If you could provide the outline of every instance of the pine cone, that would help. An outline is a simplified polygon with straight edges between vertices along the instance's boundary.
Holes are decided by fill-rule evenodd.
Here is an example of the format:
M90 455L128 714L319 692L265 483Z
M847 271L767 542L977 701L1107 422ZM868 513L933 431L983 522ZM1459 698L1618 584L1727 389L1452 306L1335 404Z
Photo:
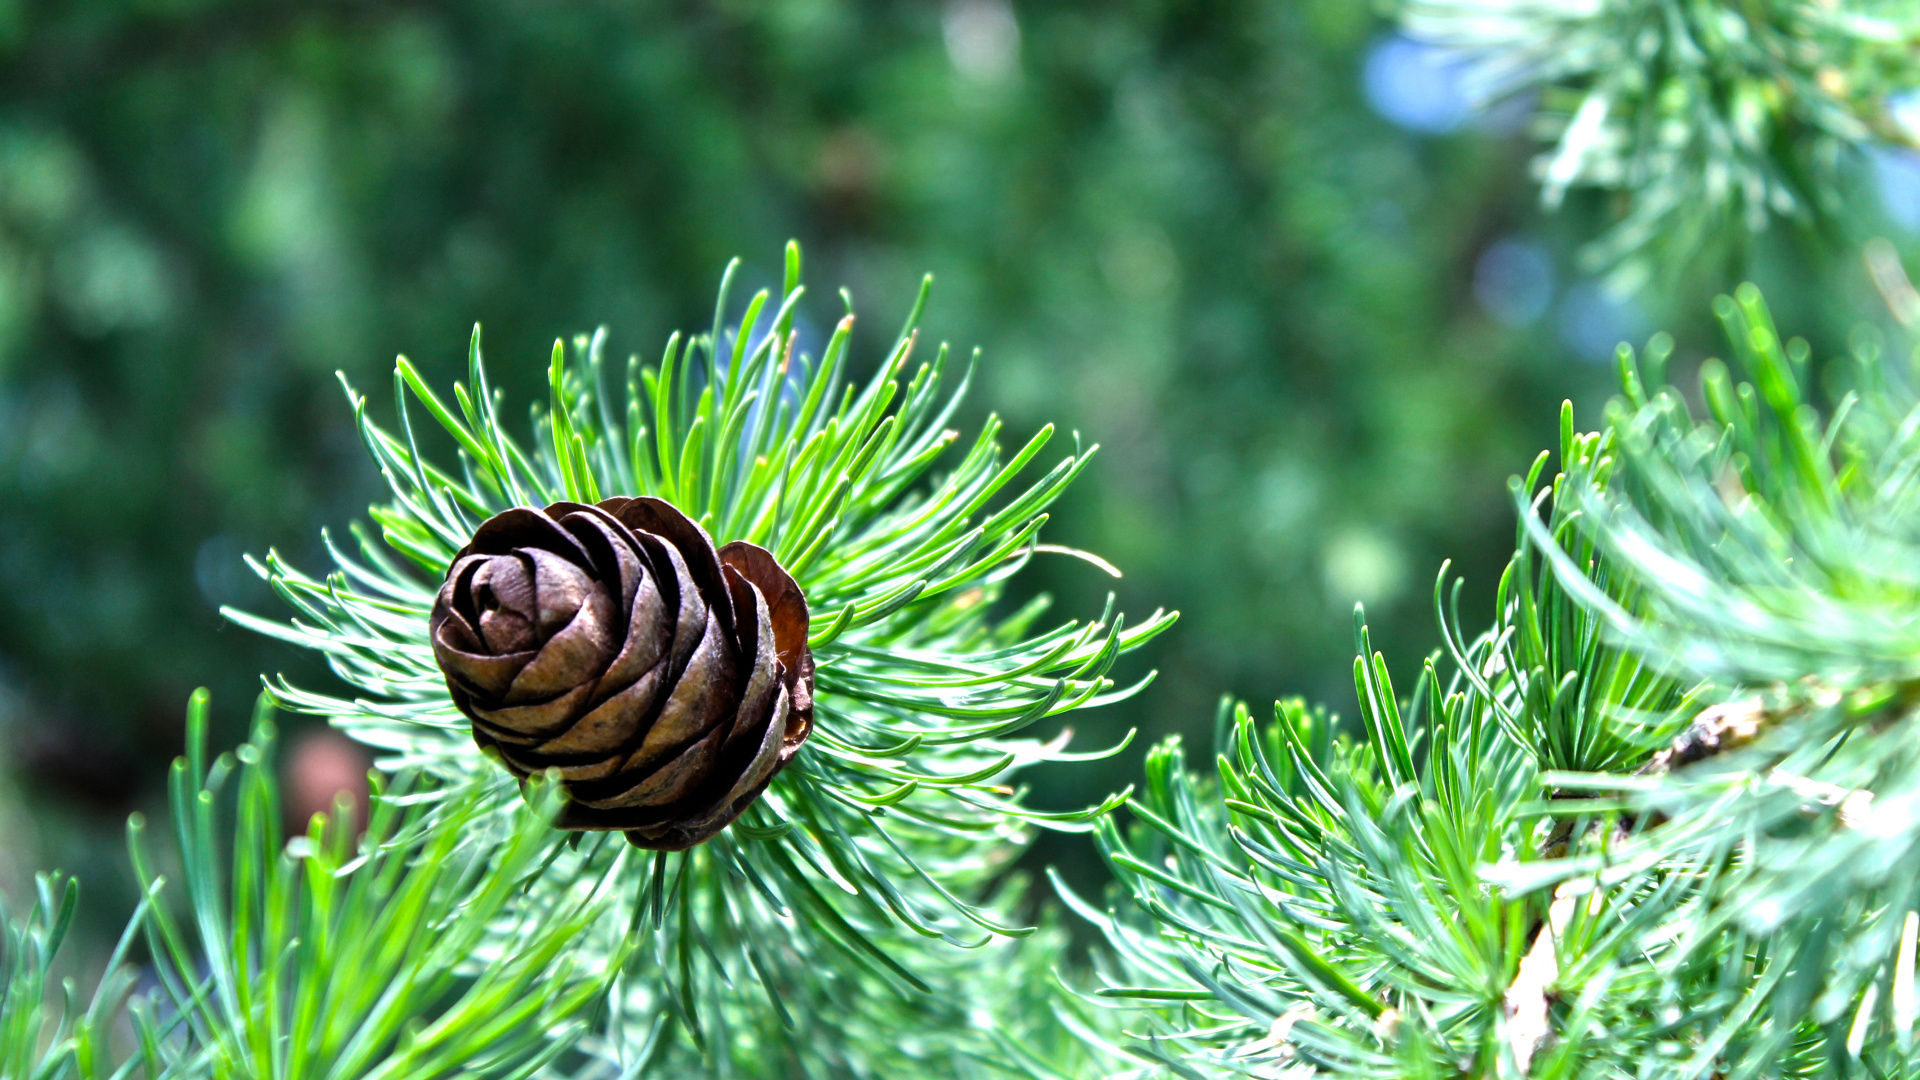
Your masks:
M430 637L453 700L472 725L474 738L522 778L557 766L569 799L558 827L579 830L621 830L640 848L682 850L714 836L746 809L805 741L811 729L813 680L806 598L768 551L740 541L716 550L706 531L665 501L651 497L509 509L487 520L454 560L431 613Z

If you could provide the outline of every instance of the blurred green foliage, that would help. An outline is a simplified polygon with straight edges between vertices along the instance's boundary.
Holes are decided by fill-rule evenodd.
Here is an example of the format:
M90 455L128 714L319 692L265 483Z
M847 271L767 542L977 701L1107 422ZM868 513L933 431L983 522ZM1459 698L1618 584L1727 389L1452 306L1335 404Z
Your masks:
M1429 575L1450 554L1483 612L1514 535L1503 479L1554 440L1555 404L1571 395L1586 418L1607 391L1612 341L1665 324L1682 340L1721 275L1618 303L1578 276L1571 254L1608 213L1597 200L1543 218L1524 169L1533 149L1512 117L1394 124L1394 49L1412 48L1358 0L1085 3L921 2L471 2L79 0L65 5L0 5L0 735L41 834L11 848L104 883L118 856L91 860L77 837L116 835L119 813L156 792L190 686L246 701L261 671L314 675L291 650L220 624L216 604L270 604L239 558L271 546L314 566L319 526L341 527L378 494L332 372L374 391L403 351L437 384L457 376L476 319L511 401L536 398L552 338L608 324L615 352L656 353L669 330L705 326L719 269L740 254L748 286L776 284L782 241L804 241L814 282L845 283L884 329L903 316L922 270L937 276L929 333L986 353L972 409L1001 411L1016 441L1050 420L1103 444L1101 459L1056 515L1048 539L1096 549L1123 567L1122 606L1186 613L1155 655L1161 682L1098 722L1158 736L1204 719L1222 690L1258 700L1296 692L1350 708L1348 610L1363 599L1385 653L1409 658L1438 643L1429 613ZM1851 262L1775 237L1753 246L1747 264L1789 324L1837 336L1861 312ZM1138 775L1135 757L1037 777L1041 805L1081 805ZM1037 576L1083 609L1111 584L1082 562L1047 559ZM823 338L839 301L817 293L803 315ZM1039 853L1048 860L1089 858L1069 841Z

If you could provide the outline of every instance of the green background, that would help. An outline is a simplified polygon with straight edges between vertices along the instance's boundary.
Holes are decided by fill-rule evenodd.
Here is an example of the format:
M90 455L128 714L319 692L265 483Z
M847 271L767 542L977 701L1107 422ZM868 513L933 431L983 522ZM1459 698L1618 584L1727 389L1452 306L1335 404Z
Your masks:
M239 557L273 547L317 570L321 527L341 529L383 491L356 438L335 370L386 410L393 355L404 352L442 385L462 372L468 330L481 321L494 378L522 403L541 391L552 338L607 324L615 351L655 356L671 329L705 326L722 266L739 255L747 286L776 286L782 243L804 244L815 341L852 290L871 364L926 270L937 276L928 333L985 355L968 419L999 411L1015 444L1046 421L1103 444L1099 461L1056 513L1045 539L1095 550L1127 571L1117 586L1081 562L1044 556L1018 584L1090 614L1114 586L1128 611L1178 607L1185 617L1133 670L1161 669L1147 693L1081 722L1086 746L1137 726L1146 738L1121 759L1034 775L1038 802L1079 805L1131 780L1143 741L1181 730L1205 744L1217 696L1303 694L1351 711L1351 606L1366 602L1377 642L1401 666L1435 644L1430 592L1441 558L1454 557L1478 623L1513 540L1505 480L1551 443L1562 398L1591 426L1612 382L1604 351L1617 336L1674 328L1682 367L1718 346L1704 300L1745 273L1761 280L1784 325L1828 353L1870 305L1852 256L1784 235L1763 237L1740 266L1681 267L1659 293L1607 300L1574 257L1612 209L1597 197L1544 216L1530 182L1526 103L1443 131L1413 131L1382 116L1377 78L1393 78L1390 23L1357 0L1249 3L739 2L236 3L146 0L0 8L0 829L0 889L17 890L30 868L60 865L113 895L122 817L156 797L190 688L209 684L233 738L264 670L317 678L310 659L220 622L217 604L279 610ZM1096 875L1089 849L1074 837L1046 841L1033 858ZM1527 253L1502 293L1493 250Z

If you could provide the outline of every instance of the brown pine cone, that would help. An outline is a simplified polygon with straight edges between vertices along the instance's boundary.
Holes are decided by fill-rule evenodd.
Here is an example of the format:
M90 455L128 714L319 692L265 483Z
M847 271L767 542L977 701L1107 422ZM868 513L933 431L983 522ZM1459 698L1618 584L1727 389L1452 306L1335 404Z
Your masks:
M790 575L763 548L737 541L718 550L701 527L664 500L647 497L509 509L487 520L455 559L430 615L430 638L454 702L471 722L476 743L494 750L517 777L558 767L569 798L558 827L579 830L622 830L637 847L679 851L714 836L747 808L804 742L812 728L813 682L806 599Z

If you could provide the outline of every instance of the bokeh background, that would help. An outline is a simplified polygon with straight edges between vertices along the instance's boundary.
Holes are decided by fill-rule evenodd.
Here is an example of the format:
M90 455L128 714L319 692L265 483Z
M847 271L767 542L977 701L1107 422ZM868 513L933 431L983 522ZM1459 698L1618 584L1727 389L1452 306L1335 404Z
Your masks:
M985 355L969 418L1001 412L1016 442L1049 420L1103 445L1099 461L1055 516L1048 539L1097 551L1127 571L1118 586L1079 561L1041 558L1022 583L1084 613L1116 586L1125 609L1180 608L1185 618L1133 670L1160 669L1149 691L1092 719L1088 745L1137 726L1143 739L1110 763L1034 775L1039 802L1081 804L1131 780L1145 742L1179 731L1205 745L1218 696L1305 695L1351 711L1352 606L1365 602L1378 643L1405 672L1432 646L1431 583L1444 557L1466 576L1469 619L1483 618L1514 533L1505 480L1552 443L1562 398L1590 425L1611 387L1614 343L1672 328L1683 367L1719 346L1705 303L1743 275L1761 281L1784 326L1830 353L1871 301L1853 252L1783 231L1759 236L1738 263L1671 267L1657 290L1611 295L1576 257L1615 209L1596 195L1544 214L1527 165L1538 149L1526 100L1473 114L1447 57L1408 39L1363 1L726 0L686 2L72 0L58 5L0 4L0 889L17 895L34 867L80 872L95 925L113 926L128 901L119 839L126 814L156 800L192 686L210 685L231 742L265 671L325 680L308 658L222 623L219 604L277 610L241 555L273 548L316 568L321 528L343 529L383 490L361 451L335 371L385 409L397 352L443 383L460 373L470 326L481 321L494 379L522 402L540 392L552 339L607 324L615 351L655 355L671 329L705 326L722 266L738 255L747 286L775 285L784 241L805 245L814 326L828 326L845 285L862 311L868 363L901 319L922 271L937 277L929 333ZM1900 151L1865 158L1856 195L1864 219L1902 243L1920 219L1920 166ZM307 779L352 775L358 763L315 735L296 751ZM1035 853L1083 878L1098 871L1070 837Z

